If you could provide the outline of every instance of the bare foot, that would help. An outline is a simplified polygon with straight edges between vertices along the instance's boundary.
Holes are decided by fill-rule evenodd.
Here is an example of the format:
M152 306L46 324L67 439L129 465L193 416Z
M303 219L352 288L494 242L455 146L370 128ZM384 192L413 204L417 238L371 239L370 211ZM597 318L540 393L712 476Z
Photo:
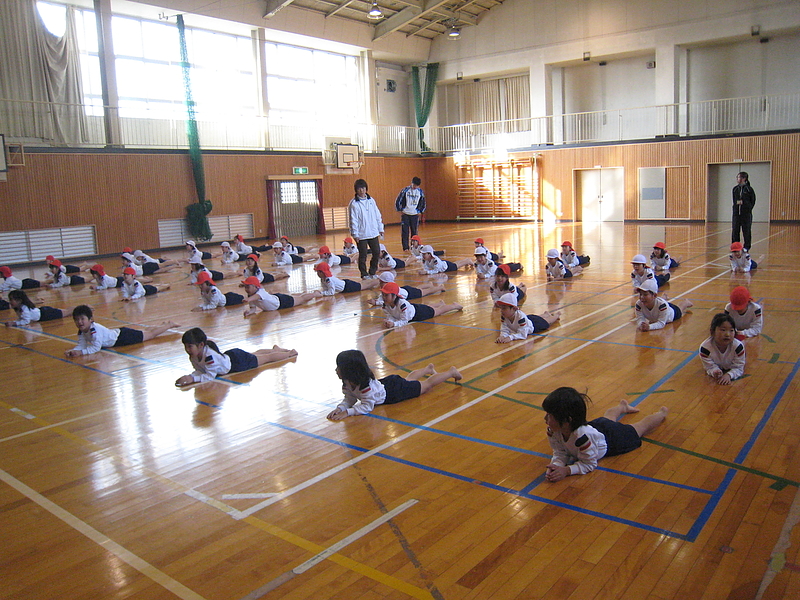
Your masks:
M457 303L454 304L454 309L457 311L461 311L463 310L463 306Z
M626 400L620 400L620 406L623 410L623 414L629 414L636 413L640 411L638 408L630 406Z
M180 327L180 325L172 321L169 321L164 323L164 325L170 329L174 329Z
M450 369L450 373L456 382L460 381L463 377L461 373L460 373L454 365Z
M544 315L547 315L556 321L560 320L560 316L561 312L559 311L552 311L554 312L549 311L545 311Z
M662 292L661 295L662 299L668 301L670 300L669 296L667 292Z
M665 418L666 418L669 409L665 406L662 406L658 412L660 414Z
M685 309L688 309L692 307L693 305L693 304L689 299L685 300Z
M437 373L433 364L434 363L429 363L423 370L423 374L427 376L429 376L433 375Z

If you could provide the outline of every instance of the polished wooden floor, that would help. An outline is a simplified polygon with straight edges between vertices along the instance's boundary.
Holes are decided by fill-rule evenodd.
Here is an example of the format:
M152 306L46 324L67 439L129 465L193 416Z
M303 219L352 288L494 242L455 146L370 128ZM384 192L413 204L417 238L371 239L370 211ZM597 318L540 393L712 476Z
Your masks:
M0 598L53 599L492 599L787 599L800 597L800 500L800 397L796 372L800 364L800 270L797 263L800 225L755 225L753 256L765 255L764 264L746 282L766 312L764 334L747 342L747 377L725 388L707 379L695 354L713 315L724 307L730 289L744 281L730 274L726 257L731 234L725 224L630 225L462 223L424 225L421 236L452 258L471 255L475 236L526 266L520 279L530 287L525 312L561 309L562 322L542 336L507 345L494 344L500 319L485 286L466 270L446 278L446 293L425 300L462 303L465 310L392 331L382 329L380 311L369 308L366 293L317 300L304 307L243 319L240 308L197 314L198 294L183 271L155 276L157 282L172 282L171 290L135 303L121 303L116 291L90 292L87 286L40 293L48 305L92 304L97 322L111 327L153 325L170 318L184 330L198 325L222 346L251 350L276 344L299 350L297 359L180 391L172 383L191 369L177 331L143 344L73 360L63 358L76 339L72 319L21 329L0 329L0 362L3 374L0 425ZM624 398L647 413L667 405L670 415L636 452L603 460L597 472L551 484L542 477L549 455L540 403L545 394L562 384L589 390L592 418ZM379 375L404 373L432 362L440 370L454 364L465 374L462 386L447 382L421 398L334 423L324 418L341 398L333 357L348 347L363 349ZM630 258L660 240L685 261L666 288L671 298L691 298L693 311L661 332L637 333L631 321ZM545 284L542 256L565 238L593 259L583 276L568 283ZM318 287L310 263L292 267L290 280L273 284L274 290L296 292ZM344 232L297 242L341 248ZM389 250L399 249L399 230L387 229ZM412 284L428 278L400 271L397 281ZM355 278L358 270L348 265L341 272ZM233 279L222 282L223 291L236 288Z

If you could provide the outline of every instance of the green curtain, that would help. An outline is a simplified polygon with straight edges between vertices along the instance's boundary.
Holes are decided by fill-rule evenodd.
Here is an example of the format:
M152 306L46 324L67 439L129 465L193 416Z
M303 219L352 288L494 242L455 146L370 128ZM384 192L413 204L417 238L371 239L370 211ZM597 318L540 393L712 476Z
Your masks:
M439 63L430 63L426 65L424 90L420 81L420 69L416 66L412 67L412 78L417 126L419 127L419 138L421 151L426 152L431 151L430 147L425 143L423 128L427 122L432 106L436 85L438 75Z
M177 20L180 42L181 63L187 111L187 132L189 144L189 152L198 201L187 207L187 220L189 231L194 238L201 241L211 240L213 234L210 229L207 216L212 211L212 203L206 199L204 171L198 131L195 115L195 106L192 95L190 75L190 66L186 44L184 20L182 15L178 15Z

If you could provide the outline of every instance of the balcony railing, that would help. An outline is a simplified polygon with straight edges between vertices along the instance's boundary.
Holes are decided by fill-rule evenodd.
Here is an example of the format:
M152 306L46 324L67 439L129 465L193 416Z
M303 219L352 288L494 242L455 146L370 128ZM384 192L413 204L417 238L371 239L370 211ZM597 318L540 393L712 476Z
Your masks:
M432 151L442 153L496 151L555 145L643 140L677 136L695 136L788 130L800 128L800 94L761 96L569 114L512 120L424 128L424 141ZM188 148L188 142L183 115L170 116L139 110L132 116L119 108L0 100L0 129L8 141L33 145L86 148L112 146L131 148ZM339 123L334 124L310 123L299 125L275 123L266 117L235 117L223 119L197 120L202 147L209 149L298 151L322 151L326 137L348 138L369 153L396 154L417 154L421 152L419 128L413 127Z

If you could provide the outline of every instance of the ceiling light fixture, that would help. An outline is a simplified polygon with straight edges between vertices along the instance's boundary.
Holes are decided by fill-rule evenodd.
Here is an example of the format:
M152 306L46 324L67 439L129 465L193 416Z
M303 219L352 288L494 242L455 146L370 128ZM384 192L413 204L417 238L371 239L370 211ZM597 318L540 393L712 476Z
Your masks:
M380 8L377 3L377 0L373 0L372 8L368 13L368 18L373 20L377 20L383 18L383 14Z
M448 34L448 38L452 40L456 40L460 38L460 28L454 26L449 29Z

